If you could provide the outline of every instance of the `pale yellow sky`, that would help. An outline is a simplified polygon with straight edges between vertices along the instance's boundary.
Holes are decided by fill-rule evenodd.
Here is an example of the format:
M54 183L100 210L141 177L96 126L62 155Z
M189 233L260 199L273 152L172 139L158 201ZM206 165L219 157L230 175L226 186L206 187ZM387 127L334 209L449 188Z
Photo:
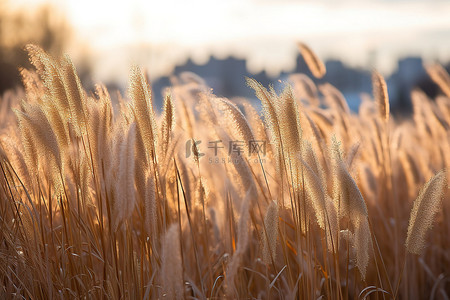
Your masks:
M352 65L374 67L385 73L392 71L399 56L410 55L419 55L429 60L439 59L445 61L450 59L450 1L348 1L324 1L214 0L165 0L153 1L133 0L123 1L65 0L61 1L49 0L65 11L76 32L75 46L87 46L96 65L94 76L96 80L118 79L125 82L129 64L136 63L148 69L152 77L168 74L175 64L183 63L189 56L199 63L205 62L210 54L218 57L235 56L248 59L247 69L256 72L264 69L273 75L289 70L294 66L296 51L296 41L304 41L323 58L339 58ZM70 47L69 52L76 57L77 47ZM21 0L17 2L27 3L34 0Z

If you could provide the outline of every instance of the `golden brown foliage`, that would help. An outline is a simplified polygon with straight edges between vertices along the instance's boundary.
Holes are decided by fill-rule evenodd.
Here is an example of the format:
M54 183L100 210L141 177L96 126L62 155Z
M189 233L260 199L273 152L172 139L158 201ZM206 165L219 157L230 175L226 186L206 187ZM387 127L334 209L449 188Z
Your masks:
M318 87L303 74L292 77L295 85L280 91L264 87L253 79L246 80L262 104L263 116L246 100L234 101L214 96L203 80L192 74L185 74L174 80L159 117L153 107L150 88L139 68L133 67L130 76L129 98L113 102L105 86L98 85L93 95L82 88L74 66L66 55L60 63L31 44L27 48L35 70L22 70L25 92L6 94L2 97L0 131L0 298L111 298L115 299L210 298L300 298L355 299L377 294L381 298L428 298L437 295L448 299L447 271L450 267L448 252L450 248L450 195L444 169L450 166L450 98L441 95L434 101L418 90L413 91L414 117L401 122L390 115L386 86L381 76L374 74L374 101L369 97L363 101L358 115L351 112L342 93L327 83ZM305 46L300 47L314 74L322 76L325 71L317 57ZM434 68L429 73L445 92L450 84L441 70Z

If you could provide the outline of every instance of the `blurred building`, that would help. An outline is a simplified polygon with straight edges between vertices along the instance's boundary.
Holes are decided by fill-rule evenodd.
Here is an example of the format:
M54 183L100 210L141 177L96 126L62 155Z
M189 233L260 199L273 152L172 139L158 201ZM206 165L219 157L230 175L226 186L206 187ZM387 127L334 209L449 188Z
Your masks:
M423 66L423 60L419 57L408 57L399 60L397 69L387 80L388 90L391 101L391 105L397 108L401 108L405 110L410 110L411 104L410 94L414 87L418 87L420 82L428 80L428 76Z
M246 66L246 61L243 59L238 59L233 57L229 57L225 59L218 59L211 56L209 60L206 64L200 65L196 64L190 58L183 66L176 66L172 74L176 76L184 72L192 72L200 76L212 88L215 95L231 98L236 96L250 98L254 98L254 92L246 84L245 77L249 77L254 78L266 86L275 80L267 76L266 72L262 72L257 74L248 73ZM152 82L153 93L156 105L159 107L162 102L162 91L165 87L170 86L170 78L166 76L158 78Z
M245 60L231 57L224 59L218 59L212 56L206 64L199 65L190 60L184 65L175 67L173 75L178 75L186 71L192 72L202 77L213 90L216 95L232 98L238 96L254 99L254 93L245 83L245 76L254 78L266 86L270 84L279 87L287 81L288 73L283 73L277 78L271 78L264 72L257 74L252 74L247 71ZM397 69L390 75L386 77L391 106L391 110L395 113L403 113L411 110L411 103L410 94L413 89L418 87L433 98L438 92L437 88L428 76L424 68L422 59L418 57L405 57L398 61ZM366 69L349 67L339 60L332 59L325 62L327 72L323 79L314 79L304 61L299 55L293 73L304 73L313 79L315 83L319 85L326 82L330 83L339 89L343 94L352 110L357 111L361 100L361 93L372 95L371 70ZM161 77L152 82L153 91L156 104L160 107L162 100L161 90L165 87L170 85L169 77Z

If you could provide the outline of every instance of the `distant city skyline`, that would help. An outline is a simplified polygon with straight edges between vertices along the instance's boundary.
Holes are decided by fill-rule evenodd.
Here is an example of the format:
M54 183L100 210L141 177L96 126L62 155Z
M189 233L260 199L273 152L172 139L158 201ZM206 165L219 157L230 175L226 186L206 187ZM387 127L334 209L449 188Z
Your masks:
M200 76L213 90L214 94L232 99L236 97L244 97L248 99L254 99L257 103L253 90L246 85L245 76L252 77L264 86L273 84L277 90L282 89L289 80L290 74L303 73L310 77L318 87L325 83L329 83L336 87L343 94L352 110L357 111L363 94L371 97L372 91L371 69L351 67L340 60L329 59L324 61L327 69L326 75L321 80L313 77L299 53L294 68L291 72L282 72L277 78L271 77L264 71L255 74L249 73L245 66L245 60L232 57L221 59L211 57L206 64L197 64L190 59L184 64L175 67L172 73L177 77L184 72L192 72ZM438 87L434 84L426 72L421 57L410 56L399 59L396 63L396 67L390 75L386 78L392 111L404 113L411 110L410 92L415 88L419 88L431 97L435 97L440 92ZM173 84L168 76L164 76L151 81L153 97L156 107L162 108L162 91ZM450 64L446 64L448 69Z

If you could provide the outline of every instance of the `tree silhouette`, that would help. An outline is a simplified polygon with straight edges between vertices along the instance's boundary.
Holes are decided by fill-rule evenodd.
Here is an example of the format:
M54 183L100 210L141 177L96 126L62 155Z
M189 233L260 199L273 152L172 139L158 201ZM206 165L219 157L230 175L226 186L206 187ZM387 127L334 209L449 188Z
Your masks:
M71 29L63 14L53 6L49 4L44 4L37 7L32 11L28 10L24 7L12 7L9 0L0 0L0 95L6 90L20 85L19 67L30 67L27 55L23 49L26 44L30 43L34 43L40 46L46 51L59 56L70 37Z

